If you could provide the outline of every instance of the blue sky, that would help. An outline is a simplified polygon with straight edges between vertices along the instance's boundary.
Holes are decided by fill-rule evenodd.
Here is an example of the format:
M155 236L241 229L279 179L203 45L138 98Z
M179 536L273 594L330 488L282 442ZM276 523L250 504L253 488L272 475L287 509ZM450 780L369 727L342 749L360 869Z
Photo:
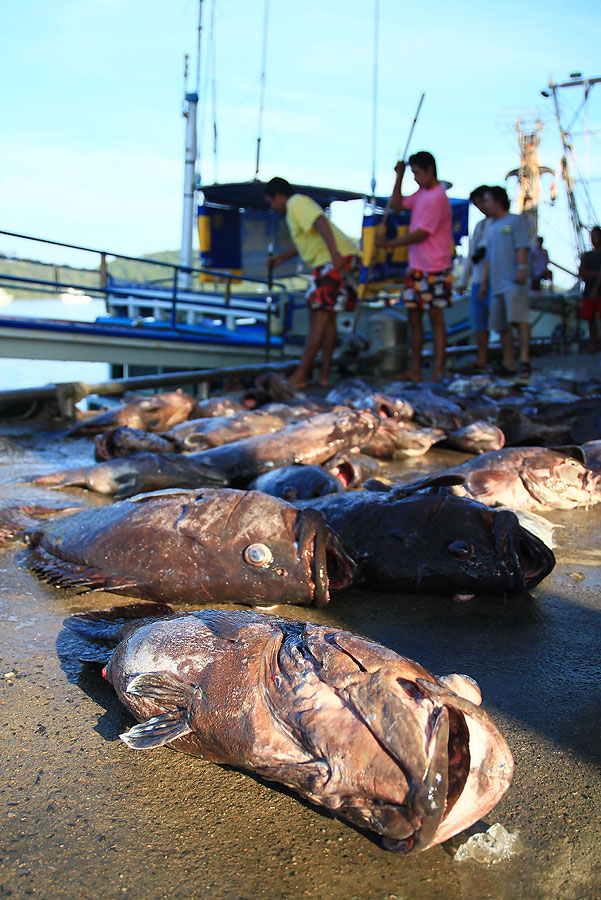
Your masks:
M0 40L0 72L2 76L0 166L1 227L8 230L135 255L180 246L185 122L182 115L184 53L190 53L191 90L195 82L198 0L51 0L23 0L5 5ZM540 113L545 123L539 161L557 169L561 151L551 103L539 95L551 76L562 82L575 70L589 77L601 76L601 13L598 1L484 4L475 2L414 4L380 0L376 162L377 193L387 194L393 185L392 165L405 143L421 92L426 94L410 150L429 149L437 156L440 177L453 182L451 196L467 196L472 187L483 182L504 184L505 174L519 163L514 122L518 114L529 123ZM369 192L372 173L374 1L271 0L269 7L265 105L259 178L280 174L292 180ZM201 175L205 181L248 180L254 176L259 113L264 0L203 0ZM574 266L563 186L558 175L556 206L542 205L540 227L553 258L569 267ZM357 233L361 210L335 208L333 218L349 231ZM590 175L601 178L601 134L590 138ZM601 87L591 93L591 128L601 129ZM564 92L566 107L575 108L581 97L576 88ZM0 238L3 252L24 250L14 239ZM592 184L597 214L601 216L601 181ZM217 156L212 151L213 119L217 126ZM214 41L208 40L214 15ZM547 199L550 179L543 180Z

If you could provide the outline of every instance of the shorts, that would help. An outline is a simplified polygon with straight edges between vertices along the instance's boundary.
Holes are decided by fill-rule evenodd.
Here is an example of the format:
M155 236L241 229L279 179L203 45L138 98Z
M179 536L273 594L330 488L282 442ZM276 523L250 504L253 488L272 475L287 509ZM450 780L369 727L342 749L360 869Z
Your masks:
M529 310L529 300L528 289L526 285L515 285L512 289L499 293L492 294L489 316L489 328L499 332L505 330L511 325L530 321Z
M350 255L343 258L344 264L341 270L335 269L330 261L313 269L306 297L308 307L313 310L324 310L334 312L350 311L355 308L361 268L361 262L357 256Z
M410 268L406 276L404 289L401 294L401 299L407 308L417 308L422 310L439 307L443 308L451 305L452 283L450 268L439 272L427 273L420 270Z
M585 297L583 296L581 300L580 317L583 320L590 321L594 320L596 315L601 317L601 297Z
M488 323L491 301L491 293L489 285L485 298L480 298L479 294L480 285L474 282L472 285L470 301L470 320L472 331L488 331L489 327Z

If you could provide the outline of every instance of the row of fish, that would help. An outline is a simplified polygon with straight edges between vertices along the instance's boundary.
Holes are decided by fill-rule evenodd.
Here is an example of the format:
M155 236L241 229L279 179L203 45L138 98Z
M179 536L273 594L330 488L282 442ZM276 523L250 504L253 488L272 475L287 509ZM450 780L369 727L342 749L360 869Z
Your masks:
M86 487L120 499L108 506L51 513L51 521L42 521L43 508L5 511L0 518L0 537L24 539L23 563L53 583L89 590L107 590L153 601L72 616L64 623L90 643L84 658L102 664L104 675L140 724L121 737L130 748L143 750L165 745L220 763L237 766L282 784L354 824L382 836L384 847L402 853L434 846L474 823L495 805L511 784L513 761L504 738L481 707L478 686L464 674L437 678L415 663L374 642L340 630L253 611L204 610L174 613L165 603L241 603L261 607L283 603L322 606L354 584L395 594L426 593L465 599L480 595L514 596L535 587L554 568L554 554L505 506L532 511L593 505L601 498L596 464L576 448L507 447L491 408L512 391L499 382L444 394L397 384L377 393L357 381L341 385L325 400L301 397L282 379L268 375L250 390L197 403L178 392L140 399L78 423L71 433L96 433L97 465L34 479L38 485ZM437 476L402 485L379 461L422 452L434 443L454 446L480 455ZM471 410L453 401L471 396Z

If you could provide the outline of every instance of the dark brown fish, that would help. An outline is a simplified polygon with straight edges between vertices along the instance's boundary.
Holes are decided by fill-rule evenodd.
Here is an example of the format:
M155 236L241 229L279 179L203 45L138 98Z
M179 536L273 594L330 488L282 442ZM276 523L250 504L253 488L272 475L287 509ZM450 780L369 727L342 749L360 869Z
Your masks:
M208 489L204 491L175 491L144 495L103 507L91 508L28 530L25 535L29 547L24 556L24 564L56 584L94 590L103 589L158 601L192 603L236 602L262 606L283 603L324 606L329 601L329 589L347 588L355 571L353 564L320 513L301 511L285 502L259 492Z
M263 412L262 410L252 411L245 410L230 416L216 416L190 420L175 427L166 436L177 444L182 451L196 451L221 445L261 434L274 433L283 429L286 425L285 419Z
M339 629L246 611L207 610L128 622L126 616L146 616L143 604L140 608L107 610L71 616L64 625L89 637L112 643L115 649L89 656L106 664L103 673L129 711L140 723L121 736L127 746L138 751L166 746L221 764L235 766L283 785L355 825L381 836L385 848L401 853L424 850L447 839L489 813L510 786L513 772L512 752L490 717L481 708L479 687L465 675L436 678L422 666L373 641Z
M421 426L411 421L390 418L380 420L380 426L369 443L362 448L362 452L369 456L388 459L414 457L423 455L436 443L445 439L445 432L440 428Z
M173 441L160 435L127 426L118 426L98 434L94 439L94 456L97 461L103 461L142 452L163 453L173 453L177 451L177 447Z
M97 433L106 429L124 425L144 431L165 431L188 418L195 404L194 398L180 390L131 399L123 405L105 411L92 418L87 418L70 429L68 434L82 433L89 434Z
M469 453L479 454L502 449L505 443L505 436L499 427L486 421L476 420L456 430L447 432L444 445L454 449Z

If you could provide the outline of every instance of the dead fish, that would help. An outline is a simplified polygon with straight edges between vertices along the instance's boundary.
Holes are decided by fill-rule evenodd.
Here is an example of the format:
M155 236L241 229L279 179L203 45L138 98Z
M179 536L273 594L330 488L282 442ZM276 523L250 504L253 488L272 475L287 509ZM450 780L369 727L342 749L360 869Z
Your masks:
M57 585L124 593L161 602L198 603L234 602L265 606L280 603L323 606L329 602L329 589L339 590L350 585L355 567L321 513L298 508L260 492L209 489L198 491L170 491L143 495L107 506L87 509L64 518L28 529L24 536L28 546L22 561L26 566Z
M249 489L262 491L272 496L279 497L290 502L300 499L307 499L341 491L342 485L339 479L318 465L312 465L292 464L294 465L279 468L270 472L266 472L251 481L248 486Z
M292 399L304 398L305 394L290 383L286 378L274 372L265 372L255 377L253 386L242 393L241 401L246 408L253 409L260 407L272 402L286 402Z
M66 434L72 435L78 433L89 434L124 425L144 431L165 431L188 418L195 404L194 398L180 390L167 392L136 398L116 408L107 410L90 419L75 424Z
M249 771L288 788L360 828L381 836L385 848L402 854L424 850L446 840L487 814L509 788L513 772L512 752L491 718L480 708L480 689L469 676L453 675L437 678L417 663L373 641L336 628L246 611L207 610L150 618L144 605L72 615L64 625L91 640L102 640L115 648L89 654L89 661L103 662L103 673L125 706L140 723L120 737L129 748L143 750L166 746L203 759Z
M259 411L252 411L246 410L227 416L216 416L190 420L175 427L168 434L168 438L176 443L182 451L196 451L229 443L259 434L274 433L284 428L287 422L282 418Z
M364 454L378 458L391 459L422 456L436 443L445 439L445 433L442 429L420 425L410 421L405 421L398 419L385 419L380 421L380 426L373 436L370 442L361 449Z
M326 400L335 405L344 405L354 409L368 409L380 418L399 418L408 420L412 418L414 413L413 407L407 400L375 390L359 379L349 378L340 382L328 393Z
M380 471L380 465L377 460L360 451L350 451L352 452L337 455L323 464L323 468L337 478L344 489L358 489L366 479L377 476Z
M114 496L120 499L144 492L160 490L171 487L192 488L205 486L214 487L224 487L228 485L228 479L224 474L209 464L194 460L193 455L185 456L178 454L138 453L101 462L95 465L61 471L28 479L29 483L59 488L68 487L83 487L94 492Z
M586 508L601 502L601 476L586 468L582 451L578 447L565 450L536 447L503 448L486 454L447 471L461 475L465 482L450 489L457 495L470 497L490 506L504 506L518 510L538 510Z
M429 427L441 428L447 431L454 430L466 423L461 407L449 398L433 391L432 387L421 384L411 387L409 383L393 382L384 387L385 393L407 400L414 407L414 422Z
M189 417L191 419L218 416L232 416L239 412L244 411L245 407L238 399L230 395L215 395L203 400L196 401Z
M521 527L514 513L506 510L494 510L451 494L419 493L407 496L412 487L400 485L390 491L383 485L380 491L365 490L331 495L295 503L302 509L313 508L323 513L329 525L340 536L343 546L358 565L357 578L372 589L404 594L417 593L452 596L458 599L467 599L477 595L509 596L533 589L554 568L555 560L552 550L536 537ZM422 488L443 483L439 476L423 480L413 487Z
M500 428L489 422L477 420L456 430L447 432L444 445L464 452L478 454L503 448L506 439Z
M97 435L94 439L94 456L97 461L103 461L141 452L164 453L174 453L177 449L175 443L171 440L158 434L144 431L127 426L119 426L107 430Z
M333 411L312 416L273 434L260 435L189 455L188 459L196 461L221 471L233 486L246 486L250 480L267 471L296 463L319 465L339 453L366 444L378 428L379 420L370 412L340 408Z

